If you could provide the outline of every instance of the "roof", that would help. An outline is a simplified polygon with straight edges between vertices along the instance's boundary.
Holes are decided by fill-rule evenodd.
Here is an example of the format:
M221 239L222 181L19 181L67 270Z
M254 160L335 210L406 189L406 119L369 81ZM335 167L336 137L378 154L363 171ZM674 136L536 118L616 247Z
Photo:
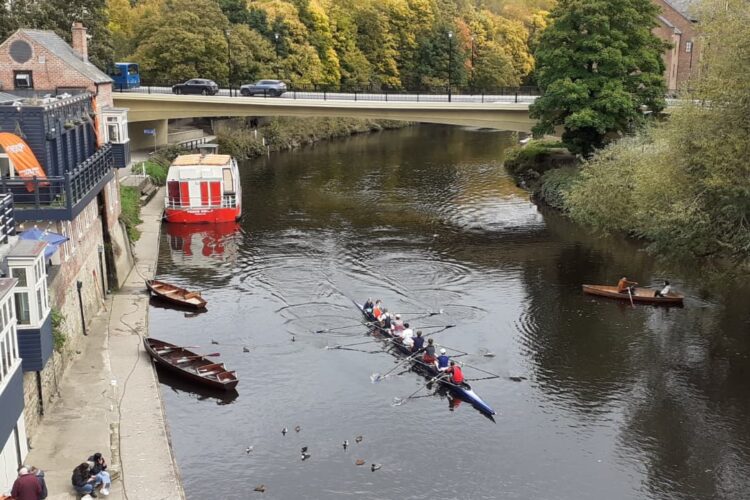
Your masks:
M224 166L229 165L231 161L231 155L211 154L204 155L196 154L189 154L187 155L181 155L175 158L170 166Z
M21 99L20 97L12 94L1 92L0 93L0 104L8 103L12 103Z
M695 16L691 14L694 5L698 4L698 0L665 0L665 2L671 6L680 13L688 19L693 21L696 20Z
M18 280L15 278L0 278L0 298L5 297L8 292L14 287Z
M53 54L62 60L68 65L89 79L96 83L111 83L112 79L89 61L84 61L65 40L55 33L51 31L28 29L20 29L16 32L22 34L43 46Z
M42 253L47 245L47 241L33 240L20 239L7 255L8 258L33 258Z

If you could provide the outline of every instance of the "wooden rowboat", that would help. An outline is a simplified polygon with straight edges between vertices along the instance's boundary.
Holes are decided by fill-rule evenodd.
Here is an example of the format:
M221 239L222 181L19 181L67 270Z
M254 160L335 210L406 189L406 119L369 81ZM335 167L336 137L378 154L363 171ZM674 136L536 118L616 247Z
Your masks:
M155 297L178 306L196 309L205 309L207 301L201 297L200 292L191 292L183 288L164 282L156 280L146 280L146 285L148 289Z
M149 337L145 337L144 342L145 349L158 365L192 382L217 389L228 390L233 390L239 382L234 371L227 371L222 363L215 363L206 357L170 343Z
M656 290L650 288L640 287L635 287L632 296L633 302L648 304L669 305L675 305L673 306L683 305L684 296L679 294L670 293L663 297L655 296ZM626 301L631 301L631 294L618 292L616 286L583 284L582 287L584 293Z
M452 383L448 378L437 378L437 383L449 392L455 397L467 402L479 411L485 416L494 422L494 416L496 413L480 396L476 394L468 383L456 384ZM355 304L371 327L387 340L389 345L394 347L401 357L408 357L413 355L411 349L401 343L396 341L392 333L387 329L380 326L373 316L364 309L363 305L355 302ZM421 356L411 358L411 366L414 371L429 379L433 379L440 374L434 365L423 362Z

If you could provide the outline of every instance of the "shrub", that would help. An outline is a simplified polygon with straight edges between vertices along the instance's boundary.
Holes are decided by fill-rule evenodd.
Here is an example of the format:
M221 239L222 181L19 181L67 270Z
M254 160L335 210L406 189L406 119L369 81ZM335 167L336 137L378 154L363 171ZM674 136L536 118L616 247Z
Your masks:
M524 146L519 145L506 150L504 157L504 164L509 173L519 180L529 176L530 172L534 172L533 176L538 177L548 170L575 162L575 157L571 155L563 146L560 142L532 140Z
M129 186L120 186L121 210L120 220L125 224L128 236L131 242L137 241L140 237L140 231L135 227L143 221L140 218L141 205L140 204L140 192L138 188Z
M549 170L542 175L541 180L534 194L540 200L554 208L565 211L565 204L567 195L578 180L580 176L580 171L578 167L569 166L557 169Z
M66 320L65 316L56 308L51 308L51 318L53 342L54 349L59 353L62 351L67 341L67 337L62 328Z

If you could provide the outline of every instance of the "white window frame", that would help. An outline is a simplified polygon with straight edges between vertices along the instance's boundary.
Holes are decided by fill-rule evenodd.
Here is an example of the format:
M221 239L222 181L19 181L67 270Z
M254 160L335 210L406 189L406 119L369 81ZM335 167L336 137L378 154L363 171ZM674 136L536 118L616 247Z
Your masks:
M23 269L26 274L26 286L16 285L13 290L14 294L25 294L27 298L29 307L29 323L23 325L23 328L31 328L36 329L40 328L50 313L50 309L47 297L47 282L46 265L43 252L41 252L35 257L9 257L7 263L9 269L9 273L12 277L14 269Z
M693 48L693 42L691 41L686 41L685 48L685 52L687 53L691 53Z
M18 350L18 343L16 329L15 306L13 303L13 294L15 287L7 292L4 297L0 298L0 309L4 313L5 319L0 330L0 393L4 390L11 377L21 362Z

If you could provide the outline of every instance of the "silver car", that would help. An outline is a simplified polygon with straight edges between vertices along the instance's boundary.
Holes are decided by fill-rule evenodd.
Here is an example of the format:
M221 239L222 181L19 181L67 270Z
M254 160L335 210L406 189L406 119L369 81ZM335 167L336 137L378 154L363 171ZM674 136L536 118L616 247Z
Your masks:
M246 96L261 95L275 97L280 96L287 91L287 87L285 83L279 80L260 80L254 83L242 85L240 88L241 95Z

